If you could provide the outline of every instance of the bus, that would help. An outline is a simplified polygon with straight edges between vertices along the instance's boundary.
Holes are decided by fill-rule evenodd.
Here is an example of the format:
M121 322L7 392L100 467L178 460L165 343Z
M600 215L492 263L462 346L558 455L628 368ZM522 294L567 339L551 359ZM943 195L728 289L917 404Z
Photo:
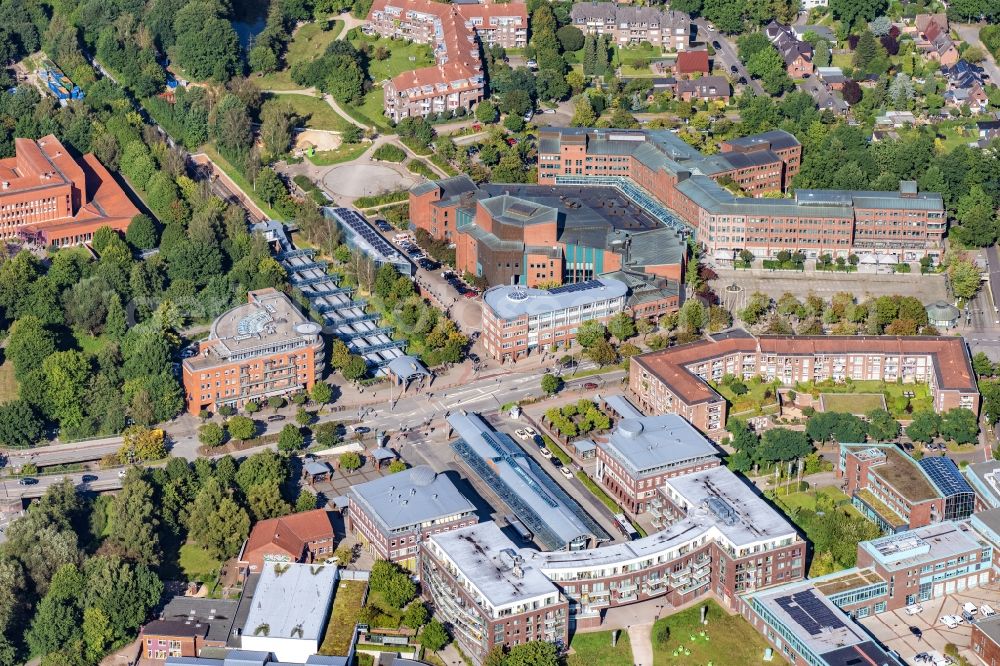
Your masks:
M625 537L626 537L630 540L638 539L640 536L633 526L630 520L629 520L624 514L620 513L614 515L616 525Z

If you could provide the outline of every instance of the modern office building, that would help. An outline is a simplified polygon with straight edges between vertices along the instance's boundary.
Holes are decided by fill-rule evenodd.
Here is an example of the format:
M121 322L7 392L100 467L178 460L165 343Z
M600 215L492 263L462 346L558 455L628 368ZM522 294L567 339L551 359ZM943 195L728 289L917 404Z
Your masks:
M953 461L946 457L930 457L916 461L891 443L883 444L841 444L840 463L837 470L838 478L842 478L845 490L861 513L877 524L883 531L895 533L943 521L967 519L974 511L975 495Z
M55 247L63 247L89 242L98 228L106 226L124 233L131 221L139 212L126 193L102 164L90 153L78 160L51 134L37 140L14 138L15 157L0 160L0 240L29 239Z
M992 567L993 547L973 529L968 521L947 521L917 528L901 534L894 534L858 544L858 568L870 567L886 584L885 598L874 600L873 613L896 610L914 603L922 602L992 583L994 576ZM860 617L867 615L868 610L860 610L850 604L837 604Z
M356 533L363 546L375 557L395 562L417 572L419 545L427 536L458 529L479 522L475 507L455 486L445 474L435 472L428 466L422 465L351 487L348 493L347 529Z
M539 349L545 349L555 345L565 349L574 342L578 327L585 321L598 321L605 324L613 317L625 309L628 288L625 283L614 279L598 278L589 281L547 289L528 288L504 285L492 287L483 294L483 340L486 351L494 358L503 362L520 359Z
M430 0L375 0L368 15L366 29L382 37L406 39L431 46L437 65L404 72L384 83L384 113L395 122L407 117L421 117L462 108L469 112L483 97L485 84L479 46L526 47L528 35L528 18L524 2L469 2L441 3Z
M719 450L700 432L678 415L668 414L659 416L645 416L621 419L609 435L593 437L597 448L595 479L627 511L635 515L649 510L657 517L661 516L660 509L653 504L659 496L658 490L667 479L720 465Z
M246 650L273 653L278 661L304 665L309 657L317 653L326 628L338 575L338 567L292 563L268 563L261 573L252 596L252 602L242 628L240 647Z
M973 651L985 666L1000 666L1000 615L987 618L982 618L973 624L970 646Z
M377 268L387 264L393 265L401 275L412 276L417 272L415 266L404 253L387 241L383 235L356 209L343 207L338 208L324 207L322 210L325 217L334 222L343 233L344 242L349 248L359 251L372 260Z
M410 190L410 217L413 227L427 231L432 237L456 244L456 270L484 277L491 285L514 284L530 286L588 281L607 273L621 270L657 277L678 284L682 279L686 250L682 222L676 220L671 227L652 209L627 193L605 188L571 187L513 184L477 184L465 175L419 185Z
M750 250L758 257L772 257L781 251L801 251L811 258L826 254L847 257L850 253L882 257L882 261L913 262L925 256L941 258L946 224L943 201L939 194L918 192L915 181L901 181L898 191L797 190L792 198L757 198L728 190L729 181L745 183L752 195L762 195L780 181L786 190L798 163L769 149L760 154L737 155L727 152L705 156L668 131L571 128L545 128L539 132L538 157L538 180L539 184L598 187L625 192L668 225L679 219L696 237L713 260L727 263L742 249Z
M690 46L692 27L690 15L678 11L663 11L657 8L626 5L610 2L580 2L572 5L570 16L572 24L586 34L605 36L616 46L636 45L645 42L664 50L683 51Z
M972 463L965 468L964 475L976 494L976 511L984 511L990 509L1000 508L1000 461L992 460L988 462Z
M941 413L957 406L978 413L980 398L968 351L962 338L941 336L881 337L855 336L756 336L736 328L700 341L634 357L630 361L629 389L638 406L649 414L675 413L682 416L698 428L714 438L722 435L726 420L726 401L708 384L730 374L747 379L758 376L790 386L798 382L872 380L926 383L932 393L934 410Z
M432 536L424 543L421 567L422 592L434 603L436 613L452 627L454 637L462 651L480 664L494 646L513 646L533 640L540 640L563 646L568 645L568 601L555 584L535 566L527 563L519 550L494 522L487 522Z
M658 597L678 606L711 592L728 608L736 608L739 594L803 578L806 546L791 524L726 467L715 467L665 481L660 491L665 527L659 532L637 540L580 551L554 552L521 551L527 563L536 566L552 580L570 600L570 614L575 628L598 626L605 609Z
M848 666L854 664L867 664L871 666L902 666L901 662L881 648L873 637L816 589L814 581L800 581L771 589L752 593L744 596L741 611L744 616L792 666Z
M496 494L528 529L540 545L551 550L577 551L610 539L610 535L506 433L497 431L477 414L459 411L451 413L447 420L451 430L458 438L450 445L461 461L477 475L486 486Z
M209 337L199 343L197 355L183 360L182 366L185 397L188 412L196 416L203 410L213 412L224 405L240 408L250 401L262 402L271 397L309 390L322 375L325 359L320 325L309 320L284 293L269 288L248 293L248 303L228 311L213 322Z

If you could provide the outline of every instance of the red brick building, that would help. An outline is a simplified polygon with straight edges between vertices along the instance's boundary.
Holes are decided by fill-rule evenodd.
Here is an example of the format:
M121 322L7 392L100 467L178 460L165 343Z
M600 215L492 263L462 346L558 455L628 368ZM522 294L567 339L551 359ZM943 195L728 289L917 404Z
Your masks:
M985 666L1000 666L1000 615L989 618L984 618L973 624L970 645L973 651Z
M182 375L188 412L196 416L203 410L213 412L223 405L241 408L249 401L264 402L270 397L310 390L322 374L325 362L324 347L319 325L306 318L284 293L269 288L248 293L248 304L230 310L213 322L209 337L199 343L197 355L183 360Z
M965 407L978 414L980 398L967 348L962 338L941 336L881 337L845 336L755 336L741 330L731 330L700 341L634 357L630 361L629 389L641 409L650 414L672 413L681 415L696 427L713 437L723 436L726 419L726 401L706 382L719 380L727 374L747 379L758 376L787 385L810 381L880 380L927 383L931 391L934 411L943 412L955 407Z
M100 162L91 154L84 155L80 160L75 159L52 134L37 140L15 138L15 157L0 160L0 239L13 239L19 236L38 238L49 245L59 247L89 242L98 228L106 226L122 232L139 212L124 191Z
M384 84L384 113L396 122L406 117L414 117L453 111L459 108L470 110L483 98L485 85L480 57L480 43L485 47L492 45L523 48L527 45L528 25L527 10L523 2L443 3L426 0L375 0L369 13L366 29L386 38L401 38L432 46L437 65L401 73Z
M326 509L317 509L257 522L251 532L239 560L240 565L249 574L259 574L267 562L283 562L304 563L321 562L332 556L335 549L334 532L329 513Z
M616 188L645 203L666 225L681 224L694 232L709 257L720 262L732 261L739 250L748 249L758 257L772 257L782 251L801 251L811 259L827 253L837 257L853 254L878 256L882 262L914 262L925 256L940 258L947 224L941 194L918 192L916 182L902 181L897 192L811 190L797 190L793 198L770 199L758 198L778 185L787 189L792 172L797 172L802 148L792 136L782 132L770 132L772 146L781 150L781 156L771 148L744 154L736 150L705 156L668 131L567 128L547 128L539 132L538 157L538 180L539 184ZM751 186L747 190L753 197L724 188L725 179Z
M235 622L238 601L178 596L170 600L159 614L158 618L145 625L140 632L141 653L144 658L155 663L171 657L198 657L204 647L222 648L226 646Z

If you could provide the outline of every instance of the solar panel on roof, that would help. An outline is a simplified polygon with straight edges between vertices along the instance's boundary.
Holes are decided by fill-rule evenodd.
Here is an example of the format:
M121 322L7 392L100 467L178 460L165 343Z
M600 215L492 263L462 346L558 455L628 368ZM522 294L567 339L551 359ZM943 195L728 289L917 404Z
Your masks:
M825 629L837 629L846 626L840 616L833 611L817 597L811 589L775 599L776 603L790 615L794 621L812 636L818 635Z
M584 282L568 284L554 288L548 291L553 294L572 293L598 288L604 285L598 280L590 280Z
M918 463L942 493L947 496L963 493L974 493L972 489L962 476L954 461L947 457L922 458Z
M538 211L537 207L521 203L514 203L507 207L506 211L508 214L524 218L532 217Z

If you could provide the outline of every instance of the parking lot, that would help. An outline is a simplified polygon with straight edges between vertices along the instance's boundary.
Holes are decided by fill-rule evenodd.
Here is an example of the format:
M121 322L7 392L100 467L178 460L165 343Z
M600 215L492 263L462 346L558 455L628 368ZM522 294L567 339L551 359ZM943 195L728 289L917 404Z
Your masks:
M920 603L924 610L916 615L907 615L904 609L876 614L859 621L878 639L890 649L896 651L906 663L915 664L913 657L917 654L935 652L943 656L945 647L949 643L955 644L972 663L979 663L970 648L971 626L964 622L952 630L939 621L941 617L947 615L961 616L963 603L970 602L978 606L986 602L996 609L1000 600L1000 583L995 582L987 586L969 589ZM910 627L917 627L922 633L920 640L910 631ZM977 613L975 618L980 620L981 614Z

